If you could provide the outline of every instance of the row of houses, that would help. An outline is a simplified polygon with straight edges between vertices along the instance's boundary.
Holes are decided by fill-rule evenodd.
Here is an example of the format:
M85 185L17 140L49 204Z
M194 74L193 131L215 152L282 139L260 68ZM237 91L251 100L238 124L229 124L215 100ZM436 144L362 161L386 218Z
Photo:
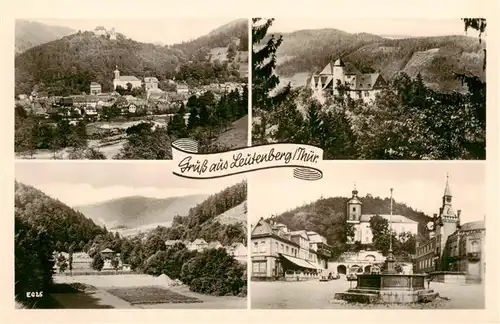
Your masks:
M234 257L238 261L242 263L247 263L247 247L243 243L237 242L232 244L228 246L224 246L218 241L206 242L203 238L199 238L191 242L188 240L167 240L165 243L166 247L168 248L172 247L177 244L183 244L188 250L192 251L196 251L200 252L209 249L215 249L224 248L228 254Z

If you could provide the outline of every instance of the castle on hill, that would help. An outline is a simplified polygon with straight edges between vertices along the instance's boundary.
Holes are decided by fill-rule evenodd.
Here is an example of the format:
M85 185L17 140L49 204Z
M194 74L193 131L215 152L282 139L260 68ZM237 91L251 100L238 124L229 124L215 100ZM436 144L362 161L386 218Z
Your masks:
M117 38L117 34L114 28L112 28L109 30L102 26L99 26L95 28L93 32L95 36L101 37L99 36L109 37L110 40L116 40Z
M374 101L377 94L387 87L387 83L379 73L361 73L351 65L347 65L339 58L334 62L330 62L325 66L321 72L317 74L313 73L307 82L309 88L313 91L313 95L319 102L324 103L327 98L339 94L337 87L340 85L347 87L345 91L355 100L362 100L366 102Z

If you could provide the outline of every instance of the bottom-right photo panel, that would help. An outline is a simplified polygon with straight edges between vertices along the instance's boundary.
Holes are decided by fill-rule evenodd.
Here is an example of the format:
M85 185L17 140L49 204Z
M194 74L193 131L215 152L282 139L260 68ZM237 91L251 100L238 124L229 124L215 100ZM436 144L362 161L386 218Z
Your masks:
M293 177L294 171L288 168L268 170L252 174L249 180L249 222L251 226L251 275L250 292L252 309L376 309L380 308L453 309L485 309L484 281L486 262L484 257L486 228L486 165L482 162L385 162L379 163L335 162L321 163L322 179L308 182Z

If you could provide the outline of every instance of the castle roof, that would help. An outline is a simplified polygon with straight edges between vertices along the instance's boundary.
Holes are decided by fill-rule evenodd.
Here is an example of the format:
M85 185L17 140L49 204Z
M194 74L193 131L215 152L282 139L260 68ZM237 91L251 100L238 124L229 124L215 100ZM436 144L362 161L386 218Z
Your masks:
M353 81L352 79L351 86L352 90L371 90L385 86L385 82L381 76L380 77L380 73L368 73L366 74L357 74L355 75Z
M339 66L344 67L345 65L343 61L339 58L339 59L336 60L334 64L334 66Z
M485 224L484 220L480 220L482 221L477 221L465 223L466 224L461 225L460 230L461 231L481 230L485 229Z

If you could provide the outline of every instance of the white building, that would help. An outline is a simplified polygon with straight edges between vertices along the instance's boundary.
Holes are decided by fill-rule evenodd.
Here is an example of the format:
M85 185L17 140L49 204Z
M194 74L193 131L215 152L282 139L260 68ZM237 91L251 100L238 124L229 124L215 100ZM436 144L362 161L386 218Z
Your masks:
M134 76L121 76L118 68L114 71L113 88L115 91L118 86L120 86L125 89L127 89L129 82L132 86L132 88L139 88L143 85L142 84L141 80Z
M338 95L337 86L340 85L346 86L346 90L353 99L360 99L365 102L369 102L375 100L377 94L387 87L387 83L379 73L361 73L352 66L347 67L341 59L337 59L334 63L329 62L319 74L314 74L308 79L307 84L313 90L313 95L319 102L324 103L329 96Z
M354 225L354 235L353 242L359 241L362 244L369 244L373 243L373 235L370 226L370 219L377 214L362 214L362 203L358 196L358 192L355 188L352 192L352 196L347 205L347 222ZM409 232L415 235L418 233L418 222L409 219L401 215L392 215L382 214L377 215L388 220L391 224L392 231L398 235L401 233Z

